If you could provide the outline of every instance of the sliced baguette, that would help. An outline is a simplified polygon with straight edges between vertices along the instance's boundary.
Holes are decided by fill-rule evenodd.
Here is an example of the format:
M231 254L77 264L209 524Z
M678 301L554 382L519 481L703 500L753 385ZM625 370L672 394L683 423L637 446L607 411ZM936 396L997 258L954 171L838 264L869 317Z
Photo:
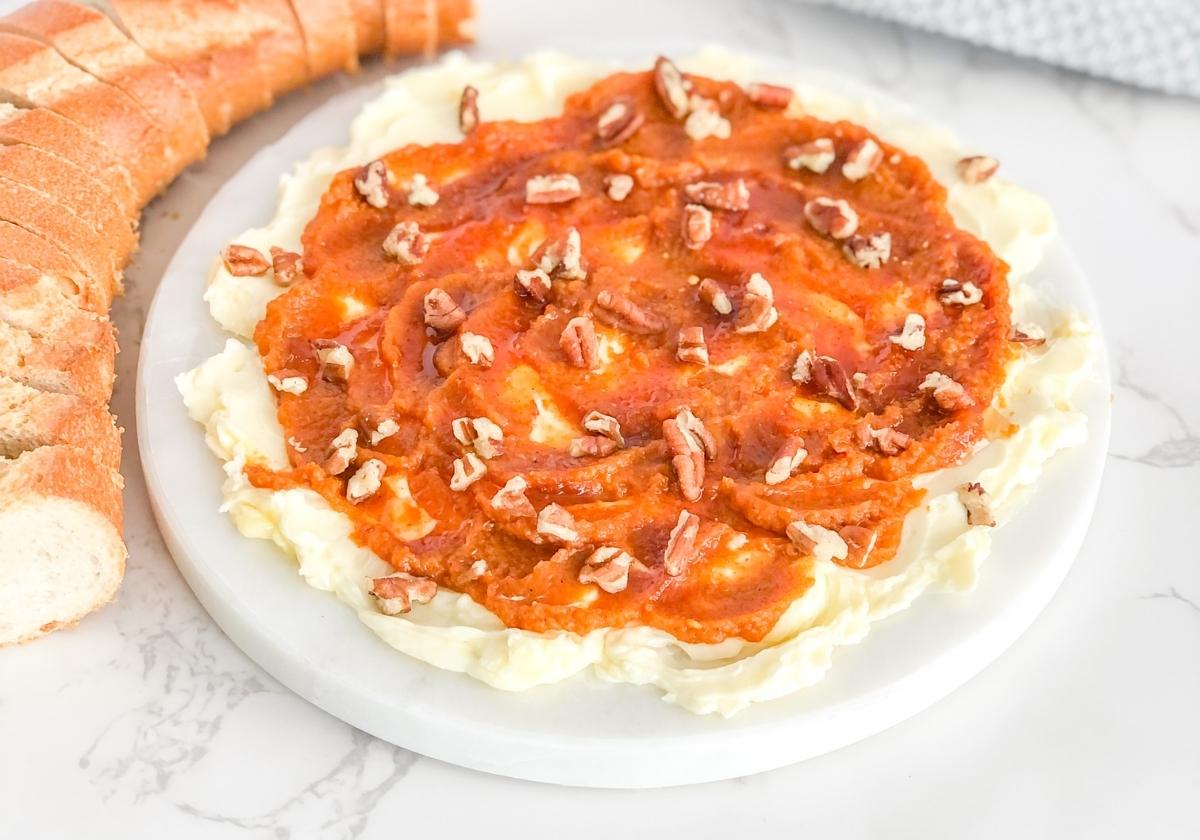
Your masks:
M0 259L0 321L24 330L35 336L58 341L72 341L88 345L107 343L106 335L114 330L106 316L75 307L63 293L55 279L33 267Z
M350 0L291 0L291 4L298 20L303 34L308 62L310 77L316 78L341 70L355 72L358 68L358 52L354 17L351 11Z
M34 104L53 110L91 132L123 163L133 179L141 204L148 203L171 179L171 167L162 153L166 140L138 104L125 93L70 64L54 49L34 40L10 33L0 32L0 97L22 104Z
M35 269L29 274L17 271L3 272L0 276L13 283L36 274L35 282L44 286L52 286L68 304L98 314L106 314L112 303L112 291L107 284L102 284L87 276L69 256L56 244L12 222L0 220L0 259L18 269ZM0 290L9 291L13 287L5 287L0 279Z
M385 15L386 55L390 58L414 54L431 55L436 49L438 34L438 15L437 0L384 0Z
M355 26L357 50L360 55L376 54L383 51L386 41L384 0L351 0L351 10Z
M69 445L88 453L96 462L114 470L120 469L121 431L104 404L75 396L41 391L0 375L0 458L13 459L23 453L47 446Z
M119 473L95 461L87 452L70 446L46 446L21 454L16 459L0 460L0 644L18 643L70 625L111 600L123 576L126 554L122 538L122 482Z
M0 374L30 387L49 392L74 395L105 403L111 396L114 379L116 344L114 335L111 330L96 337L96 343L88 345L76 342L43 338L0 320Z
M125 214L110 191L100 182L71 162L31 146L20 144L0 145L0 177L28 186L52 197L90 225L104 241L113 246L117 265L123 267L137 246L138 239L135 225Z
M167 157L172 177L191 163L204 158L209 140L207 129L194 96L172 68L155 60L113 24L108 17L91 8L63 0L37 0L0 19L0 27L40 40L53 46L69 61L100 79L117 87L139 103L167 140L163 153Z
M30 145L72 162L104 184L121 207L124 215L135 222L138 218L141 206L128 169L90 132L47 108L21 108L9 103L0 103L0 144L21 143Z
M256 48L258 63L267 84L273 94L280 95L300 87L309 81L308 66L303 35L297 18L288 0L241 0L241 10Z
M473 0L438 0L437 47L473 43L475 39L475 12Z

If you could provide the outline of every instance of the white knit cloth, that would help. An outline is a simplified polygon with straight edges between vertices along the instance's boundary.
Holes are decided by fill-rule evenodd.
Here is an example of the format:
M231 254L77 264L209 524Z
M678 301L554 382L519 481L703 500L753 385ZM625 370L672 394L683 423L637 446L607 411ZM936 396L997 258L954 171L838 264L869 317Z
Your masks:
M820 3L883 18L1026 57L1152 89L1200 98L1200 0L815 0Z

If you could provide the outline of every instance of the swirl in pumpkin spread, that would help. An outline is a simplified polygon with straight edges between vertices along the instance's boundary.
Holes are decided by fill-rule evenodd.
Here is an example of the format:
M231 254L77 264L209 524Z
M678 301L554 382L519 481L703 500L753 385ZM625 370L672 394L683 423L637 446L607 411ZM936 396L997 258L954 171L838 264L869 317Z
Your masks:
M883 143L858 126L783 113L787 91L675 76L662 61L654 73L613 75L569 99L561 116L532 123L481 122L461 143L402 147L374 164L336 176L303 237L304 272L269 307L255 338L276 389L293 469L246 468L260 487L310 486L354 521L356 538L403 573L374 584L382 605L402 609L441 586L468 594L511 626L539 632L645 624L689 641L760 640L808 585L814 555L855 567L875 566L894 555L905 515L921 502L913 477L958 463L985 437L985 416L1011 355L1006 266L980 241L953 225L941 188L921 161Z

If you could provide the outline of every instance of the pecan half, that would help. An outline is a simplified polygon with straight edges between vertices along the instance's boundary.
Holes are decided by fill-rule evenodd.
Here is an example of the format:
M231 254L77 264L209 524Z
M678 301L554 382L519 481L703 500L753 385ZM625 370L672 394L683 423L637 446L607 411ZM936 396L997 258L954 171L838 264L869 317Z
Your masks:
M683 509L669 535L663 558L664 571L671 576L678 576L686 569L687 565L695 559L696 551L696 542L699 534L700 518L689 511Z
M804 461L807 457L808 453L804 445L804 439L799 436L793 436L786 439L775 454L770 465L766 471L764 480L767 485L777 485L787 480Z
M688 184L684 187L684 193L688 200L712 209L718 209L738 212L748 210L750 201L750 191L744 179L739 178L728 182L696 182Z
M571 227L562 238L550 242L544 249L537 266L548 275L556 276L567 280L579 280L586 279L587 273L582 261L582 240L579 232L575 227Z
M555 503L551 503L539 511L537 519L536 532L552 541L570 545L578 541L579 537L575 520L567 509Z
M852 181L857 181L866 177L875 171L882 162L883 158L883 152L879 145L871 138L866 138L855 145L848 153L842 167L842 175Z
M382 486L382 478L386 471L386 465L382 460L372 458L365 461L352 476L347 483L346 490L346 499L354 504L358 504L375 495Z
M466 319L466 314L456 301L446 292L438 286L429 290L423 298L423 315L424 323L435 331L442 333L450 333L457 329Z
M536 510L526 495L528 483L524 477L518 475L509 479L503 487L495 493L491 500L491 505L495 510L500 511L514 517L531 517L536 516Z
M464 491L487 474L487 466L476 454L469 452L454 460L452 464L452 474L449 484L451 490L458 492Z
M720 139L727 139L731 136L732 128L729 120L722 116L718 104L712 100L693 95L690 98L690 112L687 116L684 123L684 132L691 140L698 141L713 137Z
M629 569L633 561L631 556L619 548L611 546L600 546L587 557L578 574L578 581L583 584L595 584L604 591L613 594L624 591L628 584Z
M978 184L987 181L995 174L999 167L999 161L992 157L991 156L971 156L962 158L957 164L957 169L960 179L969 184Z
M630 175L622 173L616 173L605 176L604 181L607 196L614 201L621 202L630 194L634 186L634 179Z
M848 547L845 541L837 532L819 525L810 524L799 519L788 525L785 532L788 538L803 551L810 553L815 559L821 562L846 559L848 555Z
M409 181L407 199L410 206L427 207L436 205L440 198L439 193L431 187L426 176L420 173L415 173Z
M685 78L676 65L670 60L661 56L655 62L653 75L655 89L662 104L670 116L676 119L681 119L686 116L690 106L687 85Z
M977 481L959 486L957 490L958 497L966 512L968 525L975 526L993 527L997 524L991 509L991 497Z
M709 356L702 325L681 328L678 335L678 341L676 357L680 362L691 363L706 366L709 362Z
M662 425L664 440L672 457L672 465L683 496L687 501L697 501L702 494L705 477L704 451L701 445L694 436L687 433L677 418L668 418Z
M271 246L270 250L274 282L281 287L289 287L298 279L303 276L303 267L302 256L297 253L285 250L276 246Z
M301 372L291 369L280 369L267 376L268 383L277 391L297 395L305 393L309 386L308 380Z
M764 83L750 83L746 90L748 98L756 105L762 108L778 110L786 109L793 99L794 93L790 87Z
M700 300L707 304L719 315L729 315L733 310L732 303L728 295L716 280L705 278L699 282L698 291Z
M621 97L610 104L597 119L597 135L603 146L619 145L633 136L644 123L644 117L636 107L632 99L627 97Z
M686 204L683 210L682 221L682 233L685 246L690 249L695 250L700 248L712 238L713 232L713 219L712 212L707 208L698 204Z
M347 347L332 339L316 339L311 342L320 366L319 375L328 382L343 383L347 382L354 367L354 356Z
M525 186L525 200L527 204L555 204L569 202L581 196L581 187L576 175L565 173L553 173L544 175L534 176L528 179Z
M1037 347L1045 344L1047 339L1045 331L1040 326L1030 323L1024 324L1012 324L1007 340L1030 347Z
M569 445L569 455L576 458L589 457L605 457L613 453L619 448L616 442L601 435L589 435L572 439Z
M560 346L570 363L576 367L590 370L599 366L599 344L591 318L584 316L576 316L569 320L560 335Z
M891 237L889 233L884 232L868 235L856 234L847 239L843 247L843 251L849 260L858 267L866 269L875 269L888 262L891 254Z
M552 286L551 277L543 270L538 268L530 270L519 270L516 274L514 281L514 289L518 296L525 298L534 303L543 304L548 300Z
M915 351L924 347L926 342L926 326L924 318L918 313L908 313L906 317L900 333L896 335L890 336L890 341L906 350Z
M828 397L850 411L858 408L858 398L850 378L839 361L830 356L814 354L806 350L799 354L792 368L792 379L798 384L808 385L815 395Z
M928 374L917 388L921 391L930 391L933 399L940 409L946 412L950 412L971 407L975 403L963 386L949 376L936 371Z
M358 431L352 428L346 428L341 431L331 442L322 468L331 475L339 475L346 471L352 463L356 460L358 451L357 445L358 439Z
M715 460L717 452L717 447L715 439L707 429L702 420L694 415L689 408L684 407L677 412L676 419L685 433L692 436L701 448L706 460Z
M845 200L822 196L809 201L804 205L803 212L810 225L819 233L837 239L844 239L856 233L859 221L857 214Z
M582 426L589 431L601 435L614 441L618 447L625 447L625 442L619 421L614 417L594 410L588 412L582 419Z
M794 170L806 169L818 174L824 174L836 159L836 149L831 138L817 138L802 144L790 146L784 151L784 159L788 167Z
M459 337L460 348L463 354L472 365L488 368L494 363L495 353L492 342L487 337L468 331L463 331Z
M735 322L735 333L746 334L765 332L778 321L778 311L774 308L773 290L768 281L756 272L748 279Z
M422 262L429 252L430 246L430 238L423 234L418 224L412 221L401 221L395 225L385 238L382 244L382 249L385 256L394 261L403 265L416 265Z
M864 419L855 428L854 432L856 441L861 448L865 450L873 449L884 456L896 456L906 450L911 444L913 438L893 427L886 427L879 429L873 427Z
M969 281L962 281L952 278L946 278L942 282L938 292L939 301L946 306L956 305L963 306L973 305L982 301L983 294L981 289L975 284Z
M636 304L622 294L606 289L600 291L595 300L599 315L607 322L614 326L620 326L635 333L650 334L660 332L666 328L667 324L666 320Z
M370 593L377 601L380 611L387 615L397 615L409 612L413 604L425 604L431 602L437 592L437 583L431 579L418 577L406 573L400 572L385 577L372 579Z
M222 252L221 256L226 269L232 276L259 276L264 274L272 265L261 252L253 247L236 244L229 244Z
M459 104L459 125L463 134L469 135L477 128L480 121L478 106L478 91L474 86L466 85L463 90Z
M389 203L389 175L385 162L376 159L361 167L354 177L353 181L356 191L368 205L378 209L386 208Z
M500 454L503 441L503 429L487 417L458 417L451 422L451 430L456 440L465 447L473 448L480 457L490 459Z

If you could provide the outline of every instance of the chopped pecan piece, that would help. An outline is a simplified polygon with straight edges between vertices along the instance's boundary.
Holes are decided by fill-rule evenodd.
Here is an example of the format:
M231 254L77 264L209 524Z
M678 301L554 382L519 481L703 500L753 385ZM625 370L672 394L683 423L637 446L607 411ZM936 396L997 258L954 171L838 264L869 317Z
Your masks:
M781 110L787 108L794 96L793 90L789 87L764 83L751 83L746 90L748 97L755 105L767 109Z
M700 204L688 204L684 207L682 219L682 231L684 243L687 248L695 250L700 248L711 239L713 232L713 220L712 211Z
M552 286L552 282L546 271L539 268L530 270L519 270L516 274L514 281L514 289L518 295L538 304L543 304L548 300Z
M684 192L688 200L712 209L718 209L737 212L749 210L750 192L744 178L739 178L728 182L696 182L685 185Z
M916 313L909 313L906 317L900 333L889 338L891 342L909 351L915 351L924 347L926 342L926 325L923 317Z
M463 331L459 337L460 349L465 357L474 365L487 368L492 366L495 356L493 344L487 337L468 331Z
M809 385L816 395L828 397L849 410L855 410L858 406L858 398L850 378L839 361L829 356L816 355L806 350L799 354L792 368L792 378L796 383Z
M885 427L878 430L864 420L855 426L855 438L859 446L864 449L873 449L885 456L896 456L906 450L911 444L913 438L893 427Z
M545 507L538 513L536 529L537 533L553 541L568 544L577 542L579 537L575 520L568 510L554 502Z
M467 573L470 579L475 579L480 578L487 573L488 569L486 561L481 559L473 562L468 568Z
M347 347L332 339L316 339L311 342L320 366L320 376L327 381L338 383L344 383L348 381L354 365L354 356Z
M594 410L589 412L582 418L582 425L586 430L603 436L615 442L618 447L625 447L625 442L619 421L614 417Z
M285 288L290 286L303 275L303 267L302 258L300 254L282 249L276 246L271 246L270 251L272 261L273 277L276 284Z
M843 247L843 251L849 260L858 267L868 269L878 268L882 265L887 263L891 254L891 238L889 233L884 232L868 235L856 234L847 239Z
M959 486L957 490L958 497L966 512L968 525L975 526L993 527L997 524L991 509L991 497L977 481Z
M386 471L386 466L382 460L372 458L365 461L352 476L347 483L346 490L346 499L354 504L358 504L376 494L382 485L382 478Z
M666 328L667 322L662 318L636 304L623 295L604 288L599 292L595 301L600 314L610 323L621 326L634 332L647 334L659 332Z
M290 369L281 369L267 376L268 382L275 390L296 395L302 394L307 391L309 384L307 379L301 372Z
M605 176L604 181L607 196L614 201L620 202L627 198L634 186L634 179L630 175L622 173L616 173Z
M429 252L430 246L430 238L423 234L418 224L412 221L401 221L395 225L385 238L382 244L382 249L386 257L403 265L416 265L422 262Z
M620 548L610 546L601 546L593 551L586 559L578 574L578 581L583 584L595 584L608 593L615 594L625 590L628 583L629 569L634 559Z
M460 458L454 459L452 466L452 475L449 484L451 490L461 492L465 490L484 476L487 471L487 465L475 453L467 452Z
M428 290L423 299L423 318L426 325L440 333L450 333L456 330L466 319L466 314L459 305L449 294L439 287Z
M687 115L690 105L687 83L683 75L671 60L660 56L655 62L653 75L655 88L661 103L671 117L681 119Z
M858 226L858 215L845 200L822 196L808 201L804 206L803 212L810 225L819 233L837 239L845 239L854 234Z
M950 377L936 371L928 374L917 388L922 391L931 391L935 402L944 412L951 412L972 406L975 402L966 391L963 386Z
M477 128L480 121L478 106L478 90L474 87L469 85L464 87L459 104L459 121L460 129L464 135L470 134Z
M623 143L634 135L644 122L644 117L636 107L632 99L625 97L621 97L610 104L600 115L597 120L597 135L603 146L615 146Z
M358 431L352 428L346 428L333 438L323 465L325 471L332 475L339 475L346 471L352 463L356 460L358 452L357 446L358 438Z
M569 202L581 196L581 188L576 175L565 173L553 173L544 175L535 176L528 179L525 186L525 200L527 204L555 204Z
M378 159L368 163L359 170L355 176L353 182L356 190L368 205L378 209L386 208L389 203L389 173L384 162Z
M493 508L514 517L531 517L536 516L536 510L526 495L528 483L524 477L519 475L511 478L505 484L491 499L491 504Z
M393 436L400 431L399 423L394 419L389 417L378 421L373 428L368 430L368 439L371 446L376 446L385 439Z
M425 604L431 602L437 592L437 583L431 579L418 577L406 573L400 572L385 577L373 579L370 592L376 599L381 612L393 616L409 612L413 604Z
M1010 341L1032 347L1044 345L1047 339L1045 331L1040 326L1030 323L1024 324L1013 324L1008 337Z
M824 174L836 159L836 152L832 138L818 138L805 143L788 147L784 152L784 158L788 167L794 170L806 169L818 174Z
M685 134L694 141L698 141L713 137L720 139L728 139L731 135L731 125L728 119L722 116L718 104L712 100L693 95L690 98L690 112L685 119L684 128Z
M232 276L259 276L264 274L272 265L261 252L253 247L237 244L230 244L222 252L222 258L226 269Z
M678 335L678 341L676 357L681 362L697 364L705 366L710 362L702 325L681 328Z
M575 227L570 227L563 238L554 241L546 246L539 260L538 267L548 275L552 275L568 280L586 280L587 272L583 265L581 236Z
M938 294L939 300L945 306L955 305L964 306L974 305L982 301L982 290L975 284L969 281L964 282L953 278L947 278L942 281Z
M575 316L567 323L560 337L560 346L570 363L576 367L589 370L594 369L599 365L599 345L592 320L585 316Z
M586 457L606 457L618 449L617 443L609 438L599 435L588 435L572 439L569 445L569 453L571 457L579 458Z
M503 441L503 430L495 423L487 417L470 418L466 417L459 417L452 421L451 426L452 432L456 440L465 447L473 448L480 457L487 459L493 458L500 454Z
M867 138L858 143L849 151L842 167L842 175L852 181L857 181L866 177L875 171L882 162L883 158L883 151L873 139Z
M778 319L778 312L774 306L773 290L768 281L756 272L748 280L735 323L735 333L746 334L764 332L774 325Z
M697 538L699 533L700 520L698 516L684 509L680 514L675 525L670 532L663 558L664 571L671 576L678 576L686 569L687 565L695 559Z
M407 199L410 206L427 207L436 205L440 197L438 192L431 187L426 176L420 173L415 173L409 181Z
M698 291L700 299L711 307L718 315L728 315L733 311L732 303L728 295L716 281L709 278L705 278L699 282Z
M998 171L999 163L995 158L988 156L971 156L960 159L957 164L958 175L963 181L969 184L979 184L988 180Z
M804 445L804 439L798 435L787 438L775 454L771 463L766 472L764 480L767 485L777 485L787 480L804 461L807 457L808 453Z
M846 559L848 555L848 547L844 539L837 532L819 525L806 523L802 520L796 520L787 526L786 535L800 549L809 553L820 562Z

